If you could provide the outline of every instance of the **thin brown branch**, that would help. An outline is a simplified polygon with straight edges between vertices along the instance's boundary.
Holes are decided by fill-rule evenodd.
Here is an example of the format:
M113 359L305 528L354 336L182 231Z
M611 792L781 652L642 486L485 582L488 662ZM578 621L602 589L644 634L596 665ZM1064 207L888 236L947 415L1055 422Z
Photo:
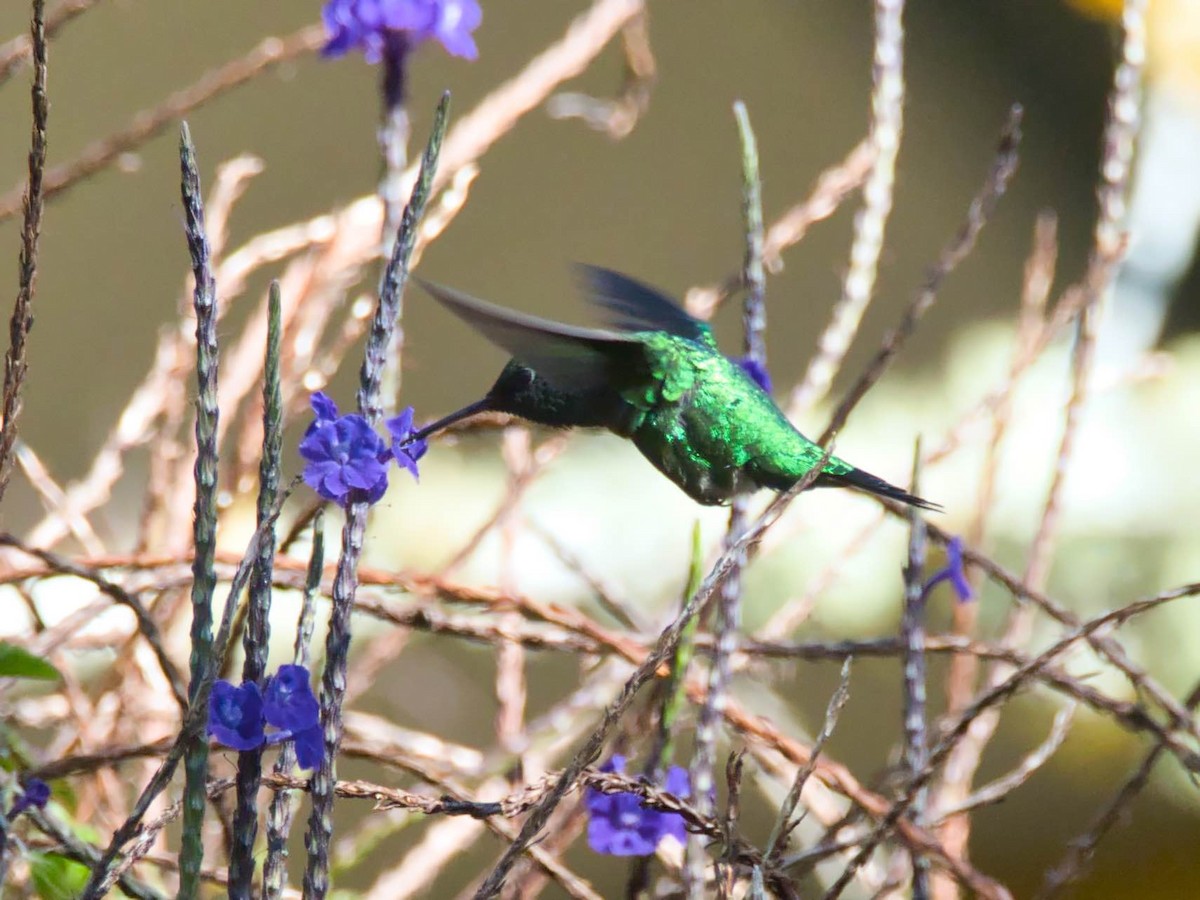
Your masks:
M1200 585L1190 585L1131 603L1095 617L1069 633L996 685L983 693L967 708L932 750L926 768L908 781L898 798L859 847L858 851L825 896L827 900L836 900L881 842L893 833L923 788L928 785L980 715L1016 694L1032 676L1079 642L1093 639L1100 630L1122 623L1181 597L1200 592Z
M1029 348L1045 326L1045 307L1053 281L1058 252L1057 217L1051 212L1045 211L1037 217L1034 229L1033 245L1025 264L1013 357L1008 374L1008 385L1016 388L1019 360L1029 353ZM967 542L974 546L982 546L987 533L988 520L992 510L1000 467L1001 452L1012 417L1012 397L1009 393L993 411L991 434L981 472L976 505L971 524L965 531ZM968 673L972 684L975 673Z
M546 104L547 113L554 119L579 119L593 129L604 133L613 140L619 140L629 135L648 109L652 91L657 79L657 66L650 43L647 12L643 10L625 25L621 33L624 58L624 80L618 95L610 101L579 93L564 92L551 96Z
M937 261L928 271L922 284L898 325L888 332L879 350L839 405L820 440L823 444L842 428L851 411L879 379L905 343L915 331L921 319L932 306L942 283L973 249L983 228L993 213L1001 197L1005 194L1017 167L1023 109L1015 104L1010 110L992 166L982 188L970 204L966 219L953 239L942 251ZM793 397L793 405L801 409L804 395L798 394Z
M849 267L843 285L842 293L802 381L792 393L789 406L792 411L804 411L826 395L856 334L863 315L873 296L886 225L892 208L895 168L903 127L904 83L904 37L903 22L904 0L875 0L875 39L872 71L871 120L869 139L873 149L873 164L863 189L863 205L855 220Z
M35 46L30 36L20 36L0 46L0 86L13 75L18 68L34 56ZM52 40L60 29L74 19L99 3L101 0L63 0L46 14L44 32L46 42Z
M75 159L47 170L45 178L45 198L52 199L88 177L112 165L123 154L134 150L200 106L233 89L252 80L273 67L319 48L326 39L323 26L306 27L284 38L267 37L248 53L205 74L192 85L172 94L160 105L137 113L125 128L90 144ZM0 197L0 222L12 217L20 207L20 191L14 189Z
M1127 651L1117 642L1105 636L1089 632L1083 635L1090 647L1124 674L1145 699L1153 700L1169 717L1171 727L1181 729L1192 735L1197 735L1197 724L1194 716L1156 680L1152 678L1131 659ZM965 546L962 555L970 565L977 567L1019 599L1031 602L1060 624L1073 629L1081 628L1084 623L1071 611L1047 595L1030 587L1020 578L991 559ZM1190 596L1200 590L1196 585L1186 585L1169 592L1173 597ZM931 535L944 544L951 538L945 531L930 523L928 527Z
M1081 876L1087 869L1101 841L1123 817L1129 807L1149 782L1150 775L1159 759L1166 750L1166 744L1160 743L1150 750L1139 765L1110 800L1096 815L1083 833L1070 841L1062 859L1055 865L1047 869L1036 897L1040 900L1048 900ZM1200 683L1196 683L1186 700L1186 706L1193 711L1200 705Z
M31 146L28 156L28 181L24 188L17 189L18 207L24 211L19 260L19 288L10 321L10 343L5 359L0 431L0 501L4 495L11 475L13 447L17 439L17 421L23 406L23 390L28 368L26 340L33 323L33 303L43 208L46 192L45 180L46 136L48 105L46 92L47 74L47 43L44 18L45 0L33 0L30 29L34 72L31 90L32 113Z
M42 561L54 572L83 579L92 583L103 593L119 604L127 607L134 613L139 631L153 651L175 699L182 710L186 711L188 703L186 686L182 676L168 654L158 627L140 597L108 579L98 571L81 566L64 557L26 545L13 535L0 532L0 545L17 549Z
M763 264L773 274L783 269L783 252L804 238L811 226L832 216L851 193L860 188L871 170L875 152L873 145L865 140L851 150L841 162L823 171L819 176L809 196L786 211L767 228L763 244ZM728 298L743 287L743 269L739 270L718 284L693 288L687 292L686 305L689 312L702 319L710 319Z
M1018 766L1005 775L978 789L955 807L939 811L939 821L986 806L1002 802L1015 790L1023 785L1050 760L1066 740L1073 720L1076 706L1071 702L1056 713L1050 732L1045 741L1023 759Z
M842 710L848 701L852 657L847 656L843 663L838 685L827 706L822 727L814 742L808 762L798 768L789 791L780 807L764 852L764 860L769 863L779 858L786 849L791 834L801 821L792 817L801 798L805 785L815 772L825 744L832 735Z
M24 441L18 440L14 446L15 459L27 481L39 495L47 511L60 517L74 538L79 541L89 555L97 556L104 554L104 545L85 515L77 515L67 506L65 490L55 480L38 454Z

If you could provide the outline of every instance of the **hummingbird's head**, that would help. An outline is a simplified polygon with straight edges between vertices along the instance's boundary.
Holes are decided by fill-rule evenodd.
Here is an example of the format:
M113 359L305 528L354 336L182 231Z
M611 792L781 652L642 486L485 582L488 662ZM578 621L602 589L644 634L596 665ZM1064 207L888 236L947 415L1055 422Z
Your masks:
M531 368L513 358L507 363L488 393L487 400L490 409L515 415L540 424L556 427L588 425L586 411L583 407L584 398L580 395L558 389Z
M557 388L531 368L513 359L508 362L491 388L483 398L432 423L415 432L408 438L409 442L423 439L455 423L480 413L497 412L512 414L536 423L553 427L612 427L615 420L613 410L620 405L618 395L601 390L573 392Z

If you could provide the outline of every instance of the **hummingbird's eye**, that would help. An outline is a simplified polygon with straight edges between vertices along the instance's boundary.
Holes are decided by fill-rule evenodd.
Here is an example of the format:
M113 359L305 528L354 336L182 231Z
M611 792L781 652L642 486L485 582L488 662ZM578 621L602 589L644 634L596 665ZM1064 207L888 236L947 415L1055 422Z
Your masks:
M513 387L518 390L523 390L531 386L535 378L535 373L530 369L522 367L515 374L513 378Z

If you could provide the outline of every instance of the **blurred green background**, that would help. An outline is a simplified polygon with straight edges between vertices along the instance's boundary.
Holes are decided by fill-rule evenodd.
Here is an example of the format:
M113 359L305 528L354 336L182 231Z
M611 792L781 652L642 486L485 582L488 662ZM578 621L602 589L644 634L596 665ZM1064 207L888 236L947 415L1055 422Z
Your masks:
M866 134L872 36L870 3L853 0L651 3L650 35L660 72L648 113L621 142L535 111L485 157L466 209L423 258L421 275L526 311L579 320L568 264L576 260L616 267L677 293L735 272L742 255L738 145L730 105L745 100L759 140L767 221L806 195L818 173L839 160ZM1112 26L1051 0L924 0L907 9L905 136L877 294L833 396L857 373L962 218L989 165L1008 107L1019 101L1026 109L1020 174L975 252L941 289L937 308L840 440L838 453L892 480L904 480L915 434L943 426L989 383L975 370L1004 371L1007 331L989 324L1013 320L1035 214L1048 207L1060 215L1059 287L1081 273L1091 238L1100 137L1115 48ZM174 318L186 265L174 127L113 167L50 203L45 218L23 435L62 482L79 476L150 363L157 333ZM310 55L228 94L189 116L207 183L218 163L243 152L257 154L267 166L235 209L229 246L373 191L378 176L376 71L356 56L328 62ZM50 163L60 163L216 65L319 18L316 0L125 0L101 3L51 44ZM1174 506L1131 507L1114 518L1084 503L1067 509L1090 521L1064 537L1064 553L1077 563L1051 587L1096 609L1195 575L1196 542L1174 514L1197 496L1186 460L1197 452L1193 406L1164 387L1149 397L1118 397L1106 415L1168 448L1181 467L1138 493L1171 495ZM529 500L533 516L580 540L599 565L628 561L613 577L666 601L681 583L692 505L609 438L584 437ZM1139 757L1141 744L1083 717L1065 751L1025 790L977 819L971 854L981 867L1025 895ZM1132 821L1109 838L1080 897L1175 897L1195 893L1200 818L1193 788L1167 761L1159 784L1135 805ZM414 140L423 141L436 96L448 87L460 114L557 36L583 3L543 0L485 4L478 62L468 63L424 47L411 64ZM788 386L801 375L841 288L855 199L786 254L786 269L768 282L769 352L775 381ZM401 561L434 558L486 511L503 486L492 437L431 454L421 492L407 485L389 499ZM473 400L492 379L504 358L416 293L407 305L404 400L428 418ZM892 663L864 663L832 752L858 771L880 770L888 761L871 737L898 722L897 669ZM420 696L374 698L389 716L427 723L450 692L467 714L441 731L466 742L489 740L492 697L483 655L437 669L442 686ZM1057 441L1065 368L1060 357L1027 444L1035 450L1026 496L1004 495L996 552L1019 568ZM875 589L851 588L820 606L815 625L827 637L894 630L900 531L893 525ZM25 73L0 90L0 190L21 182L29 140ZM1140 649L1166 667L1154 670L1174 689L1185 689L1196 669L1196 640L1178 632L1192 617L1147 630ZM825 549L812 530L810 555L797 563L767 561L750 575L751 625L760 624ZM998 773L1043 736L1052 711L1024 700L1013 707L983 773ZM809 666L774 673L776 691L795 696L807 722L823 707L837 673ZM621 54L615 45L569 89L610 96L621 83ZM137 515L137 459L101 525L113 536ZM1199 355L1184 335L1197 296L1195 276L1182 287L1171 336L1193 367ZM18 480L3 511L5 528L17 530L36 520L41 507ZM0 283L15 287L19 221L0 222ZM391 678L427 678L441 655L427 644L405 653ZM951 506L972 481L955 471L931 473L924 493ZM848 540L866 502L821 499ZM24 3L0 6L0 36L25 28ZM738 346L739 316L729 309L717 323L725 347ZM358 363L344 369L332 390L346 406ZM664 514L628 534L621 527L650 505ZM1170 418L1186 431L1149 432L1148 421ZM526 590L560 583L536 573L521 576ZM1001 605L983 614L985 623L1002 620ZM723 514L704 519L715 537ZM1102 465L1083 477L1113 477ZM864 589L874 601L850 605ZM950 509L947 528L965 522ZM486 579L486 560L470 571Z
M468 207L426 257L424 274L511 305L551 314L569 297L571 260L611 265L675 291L722 278L737 267L741 255L738 151L730 104L744 99L760 140L767 218L805 196L818 172L840 160L866 133L872 17L867 2L818 2L756 2L736 10L718 2L663 3L652 9L652 39L661 72L648 114L629 138L616 144L580 124L533 113L489 154ZM958 324L1013 311L1034 211L1051 206L1062 215L1063 272L1077 274L1090 234L1093 186L1111 57L1110 29L1048 1L957 3L915 3L906 16L908 101L894 212L875 303L847 370L864 360L941 245L951 237L985 172L1009 104L1019 100L1028 110L1021 174L978 251L943 291L940 313L923 327L901 365L932 364ZM56 376L30 379L25 435L62 477L80 470L149 362L157 329L170 318L187 260L181 241L174 127L134 156L51 203L45 224L34 363ZM230 245L374 190L377 175L375 70L356 56L327 62L313 56L254 81L192 114L190 120L209 182L217 164L240 153L258 154L267 165L236 210ZM51 47L50 163L62 162L212 67L248 50L268 34L282 35L318 19L318 2L208 0L151 2L105 2L66 29ZM468 63L424 47L411 67L414 134L421 141L438 91L449 88L461 113L555 37L583 4L545 1L486 7L478 62ZM854 204L788 254L786 270L771 282L771 360L780 384L800 374L840 286ZM462 335L459 325L419 298L409 305L408 400L430 414L473 397L503 358L483 345L453 365L444 365L445 350ZM0 171L5 189L22 181L27 150L27 92L21 76L0 92ZM620 84L620 51L615 45L572 89L610 96ZM0 226L8 247L0 274L15 285L16 220ZM26 27L22 3L0 8L0 33L16 35ZM87 402L64 404L61 384L75 381L86 372ZM736 341L737 316L722 317L722 336Z

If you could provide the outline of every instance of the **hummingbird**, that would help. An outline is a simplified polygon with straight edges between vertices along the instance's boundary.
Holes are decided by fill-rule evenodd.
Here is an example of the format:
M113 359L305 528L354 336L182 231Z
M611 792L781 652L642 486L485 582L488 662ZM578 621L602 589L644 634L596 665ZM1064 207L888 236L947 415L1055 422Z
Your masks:
M545 426L605 428L632 442L651 464L697 502L706 505L728 504L737 494L760 488L787 491L821 461L825 451L798 431L771 398L743 368L720 352L710 327L655 288L614 271L592 266L578 267L586 294L607 320L608 328L589 328L565 324L507 309L423 280L417 282L444 307L512 356L483 398L413 433L415 441L480 412L504 412ZM934 511L940 507L831 455L814 485L849 487Z

